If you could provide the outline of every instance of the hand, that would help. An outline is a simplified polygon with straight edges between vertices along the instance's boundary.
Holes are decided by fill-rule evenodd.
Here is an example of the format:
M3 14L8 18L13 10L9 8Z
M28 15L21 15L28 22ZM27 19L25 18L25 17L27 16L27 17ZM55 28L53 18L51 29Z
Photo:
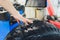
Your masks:
M26 18L25 19L22 15L18 14L14 15L16 14L13 15L13 16L19 24L20 20L23 21L27 26L28 24L29 23L33 23L32 20L30 20Z
M32 20L30 20L25 18L21 20L23 21L27 26L28 24L29 23L33 23Z

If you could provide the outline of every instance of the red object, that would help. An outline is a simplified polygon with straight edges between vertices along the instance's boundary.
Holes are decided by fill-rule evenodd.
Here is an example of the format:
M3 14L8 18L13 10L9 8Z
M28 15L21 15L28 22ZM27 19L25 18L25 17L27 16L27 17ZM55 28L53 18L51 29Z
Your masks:
M48 9L49 15L51 16L55 15L52 13L54 13L51 7L49 5Z
M51 0L47 0L48 4L47 10L48 10L50 16L53 16L54 14L54 10L52 5L50 1Z
M50 1L51 0L47 0L48 4L47 10L48 10L50 16L53 16L54 14L54 10ZM49 20L50 23L54 25L59 29L60 29L60 22L56 22L56 21Z
M56 21L49 20L50 23L54 25L59 29L60 29L60 22L56 22Z

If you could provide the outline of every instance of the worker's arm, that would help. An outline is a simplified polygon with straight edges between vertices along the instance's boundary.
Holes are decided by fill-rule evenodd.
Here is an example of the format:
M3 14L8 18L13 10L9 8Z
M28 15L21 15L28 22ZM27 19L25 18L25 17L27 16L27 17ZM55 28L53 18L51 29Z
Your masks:
M0 5L6 9L9 13L13 15L14 18L18 21L18 20L22 20L23 22L27 24L27 22L30 22L31 24L31 21L27 19L20 15L18 11L14 8L13 4L8 0L0 0Z

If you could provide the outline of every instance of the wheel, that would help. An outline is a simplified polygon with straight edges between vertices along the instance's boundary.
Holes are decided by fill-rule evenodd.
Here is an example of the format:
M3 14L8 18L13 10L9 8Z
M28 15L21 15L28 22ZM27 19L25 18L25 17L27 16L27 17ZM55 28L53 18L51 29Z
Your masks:
M10 32L7 36L6 40L60 40L60 30L56 28L56 27L51 24L50 23L37 20L34 20L32 24L21 26L21 25L16 28Z

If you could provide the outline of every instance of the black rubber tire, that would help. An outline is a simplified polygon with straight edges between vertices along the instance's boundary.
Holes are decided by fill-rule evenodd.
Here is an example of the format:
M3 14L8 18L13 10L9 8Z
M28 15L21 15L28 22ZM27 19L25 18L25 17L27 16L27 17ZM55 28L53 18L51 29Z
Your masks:
M56 27L51 24L50 23L37 20L34 20L33 23L26 26L20 27L22 26L19 26L10 32L9 36L8 34L6 40L60 40L60 30L56 28ZM33 30L35 29L32 28L36 27L38 29ZM27 29L30 29L28 28L34 29L32 30L28 30ZM25 30L26 30L28 31L29 32L25 32ZM24 30L20 30L23 29L24 29ZM15 36L14 34L15 32ZM25 29L25 27L26 27L26 28ZM21 32L18 32L19 31Z

